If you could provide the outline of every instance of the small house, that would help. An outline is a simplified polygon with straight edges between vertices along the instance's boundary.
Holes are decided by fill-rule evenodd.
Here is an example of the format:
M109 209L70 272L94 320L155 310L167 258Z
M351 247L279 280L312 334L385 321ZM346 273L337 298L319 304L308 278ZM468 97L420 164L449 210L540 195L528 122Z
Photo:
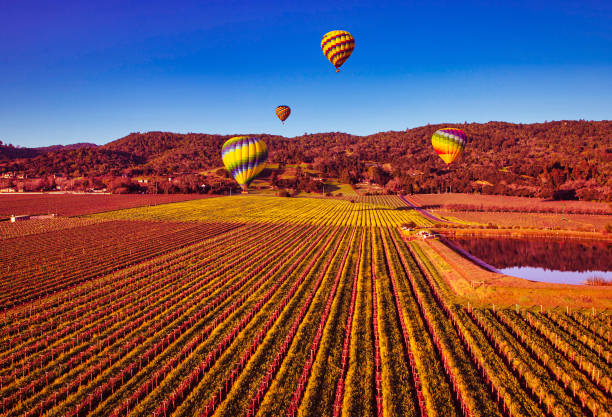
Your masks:
M31 219L29 215L21 215L15 216L17 215L11 215L10 221L13 223L19 221L23 221Z

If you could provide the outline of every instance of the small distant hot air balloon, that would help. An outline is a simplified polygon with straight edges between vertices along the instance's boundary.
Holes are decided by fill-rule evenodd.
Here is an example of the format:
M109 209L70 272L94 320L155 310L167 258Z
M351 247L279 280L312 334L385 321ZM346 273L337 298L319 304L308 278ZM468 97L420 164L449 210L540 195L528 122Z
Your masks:
M432 137L432 144L434 149L446 164L450 164L462 153L467 141L467 136L463 130L455 128L443 128L435 132Z
M268 155L268 150L266 145L260 138L244 136L232 137L224 143L222 149L222 158L224 165L241 187L245 193L248 186L253 179L265 168Z
M321 43L321 47L325 56L336 68L336 72L339 72L340 67L350 56L354 50L355 42L353 37L349 32L342 30L334 30L324 35Z
M277 107L275 111L277 116L281 121L284 125L284 121L290 116L291 112L291 110L289 106L282 105Z

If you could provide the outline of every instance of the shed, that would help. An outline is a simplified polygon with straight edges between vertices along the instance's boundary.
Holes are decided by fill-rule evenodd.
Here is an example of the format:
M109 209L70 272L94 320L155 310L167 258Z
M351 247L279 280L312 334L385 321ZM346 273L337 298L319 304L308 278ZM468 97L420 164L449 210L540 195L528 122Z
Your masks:
M14 222L21 221L29 220L31 216L27 215L21 215L15 216L17 215L11 215L10 221L14 223Z

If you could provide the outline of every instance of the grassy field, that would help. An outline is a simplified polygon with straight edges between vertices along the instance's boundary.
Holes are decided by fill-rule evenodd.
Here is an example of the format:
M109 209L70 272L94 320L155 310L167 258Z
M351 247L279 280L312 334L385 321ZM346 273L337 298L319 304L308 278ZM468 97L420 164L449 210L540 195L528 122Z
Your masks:
M610 416L612 380L611 311L612 289L538 284L486 272L456 255L436 240L405 242L397 227L408 220L427 227L431 223L390 196L362 200L287 198L248 195L198 200L112 211L73 219L74 223L58 229L15 229L10 238L3 239L1 310L0 380L1 416L94 416L424 416ZM486 281L475 288L472 281Z

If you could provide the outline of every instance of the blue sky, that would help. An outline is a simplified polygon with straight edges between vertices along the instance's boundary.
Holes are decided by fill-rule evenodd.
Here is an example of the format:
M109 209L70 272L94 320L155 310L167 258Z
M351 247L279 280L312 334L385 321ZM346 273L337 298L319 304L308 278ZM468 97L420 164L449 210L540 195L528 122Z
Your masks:
M265 133L293 136L315 132L338 131L365 134L442 122L483 122L498 120L523 123L565 119L610 120L612 113L612 2L606 1L470 1L356 2L276 1L71 1L0 0L0 141L22 146L40 146L81 142L106 143L132 132L152 130L230 134ZM337 75L320 50L320 39L327 30L348 29L356 39L355 51ZM293 113L283 127L273 113L278 104L291 105Z

